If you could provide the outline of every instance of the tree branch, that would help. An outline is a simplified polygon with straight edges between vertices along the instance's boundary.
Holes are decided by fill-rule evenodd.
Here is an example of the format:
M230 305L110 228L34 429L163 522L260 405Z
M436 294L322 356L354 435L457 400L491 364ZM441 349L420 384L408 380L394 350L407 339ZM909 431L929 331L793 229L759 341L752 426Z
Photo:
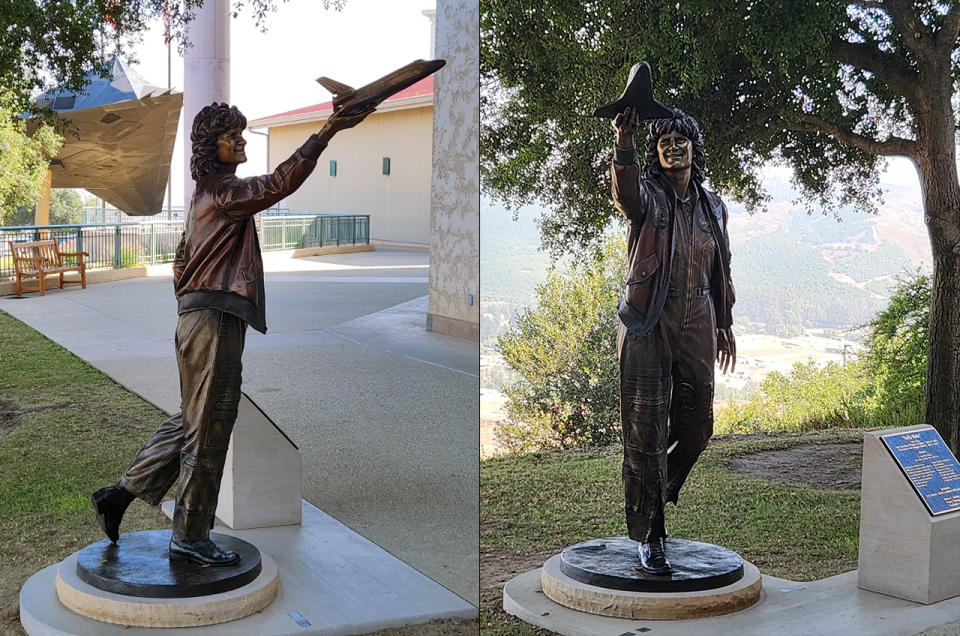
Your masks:
M889 14L902 38L906 47L920 60L928 58L933 46L933 35L929 28L924 25L910 0L884 0L878 5ZM872 6L877 6L877 3L868 3Z
M935 47L943 52L944 48L949 53L954 47L960 34L960 11L953 5L945 18L943 25L936 35L935 43Z
M797 125L787 125L788 129L804 132L820 132L831 136L845 144L872 154L883 156L895 156L916 157L917 147L915 141L893 136L884 141L880 141L855 133L848 129L837 126L813 115L802 114Z
M831 47L841 63L845 63L872 73L891 88L905 97L911 104L916 105L923 99L919 89L919 77L916 72L900 63L898 59L866 44L859 44L838 40Z

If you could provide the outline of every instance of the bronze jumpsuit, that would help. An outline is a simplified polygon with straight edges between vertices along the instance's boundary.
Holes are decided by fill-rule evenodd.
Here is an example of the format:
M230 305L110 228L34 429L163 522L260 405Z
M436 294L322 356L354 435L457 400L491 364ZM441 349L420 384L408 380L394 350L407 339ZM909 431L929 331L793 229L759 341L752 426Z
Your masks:
M674 247L667 295L660 318L646 336L637 336L621 323L617 332L621 382L621 415L624 449L623 474L628 532L631 540L650 541L667 536L664 524L663 508L666 501L677 502L678 493L690 471L712 434L713 424L712 405L716 354L716 312L709 292L717 248L710 223L692 182L687 201L675 198L673 219Z
M314 169L317 157L325 146L315 135L270 175L241 179L232 174L212 173L198 180L196 191L174 267L174 283L180 309L175 341L181 393L181 412L163 422L120 479L120 485L149 504L156 505L179 477L172 533L180 543L189 543L208 537L213 524L224 463L239 404L242 366L241 361L247 325L266 333L263 291L263 269L253 215L294 192Z

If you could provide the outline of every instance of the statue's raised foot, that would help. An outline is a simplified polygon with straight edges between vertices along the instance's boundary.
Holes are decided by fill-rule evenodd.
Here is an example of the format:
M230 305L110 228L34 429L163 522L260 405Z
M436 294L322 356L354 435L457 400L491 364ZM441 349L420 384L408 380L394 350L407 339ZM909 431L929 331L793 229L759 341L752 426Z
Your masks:
M91 495L91 500L99 525L104 533L112 543L116 544L119 537L119 527L126 509L136 497L119 484L115 484L98 490Z

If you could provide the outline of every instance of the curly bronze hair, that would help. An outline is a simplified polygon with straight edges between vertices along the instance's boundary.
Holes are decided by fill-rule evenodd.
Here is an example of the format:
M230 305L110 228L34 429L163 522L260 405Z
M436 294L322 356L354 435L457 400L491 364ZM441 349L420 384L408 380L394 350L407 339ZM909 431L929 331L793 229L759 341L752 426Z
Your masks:
M701 184L705 178L705 149L702 135L698 124L695 119L678 109L674 109L672 117L653 120L649 126L644 157L644 176L651 178L664 172L660 164L657 148L660 137L671 132L676 132L688 138L693 145L693 157L691 173L691 180Z
M224 172L224 168L217 158L217 143L220 135L233 130L242 130L246 128L247 122L246 117L234 106L223 103L214 103L200 110L194 119L191 136L192 148L192 154L190 163L191 175L194 180L198 181L204 176L211 173Z

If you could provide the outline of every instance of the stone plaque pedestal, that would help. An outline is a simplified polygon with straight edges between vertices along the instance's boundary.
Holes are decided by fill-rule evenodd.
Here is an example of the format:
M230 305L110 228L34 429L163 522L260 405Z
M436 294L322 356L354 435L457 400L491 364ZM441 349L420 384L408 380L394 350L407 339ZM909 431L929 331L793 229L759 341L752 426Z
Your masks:
M223 524L232 529L243 529L301 524L301 475L302 459L299 449L266 414L245 394L241 394L238 413L227 452L219 494L216 516Z
M884 435L929 429L927 425L867 432L864 436L862 478L858 584L860 588L920 603L929 604L960 595L960 512L952 512L936 516L931 516L880 438Z
M544 594L554 602L584 612L622 618L663 620L699 618L736 612L754 604L760 596L761 578L757 568L731 551L715 545L669 538L665 549L673 567L673 574L665 576L652 575L641 570L636 552L638 543L623 536L589 541L572 546L547 561L541 570L541 587Z

